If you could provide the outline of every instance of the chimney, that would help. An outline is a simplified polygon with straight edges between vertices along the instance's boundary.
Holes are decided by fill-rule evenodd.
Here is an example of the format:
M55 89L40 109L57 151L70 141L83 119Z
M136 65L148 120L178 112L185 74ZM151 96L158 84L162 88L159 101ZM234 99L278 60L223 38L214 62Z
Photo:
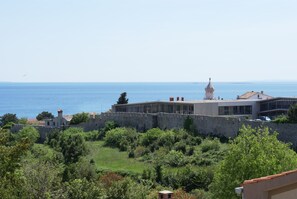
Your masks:
M62 118L63 114L63 110L59 109L58 112L58 118Z
M161 192L160 190L158 199L174 199L173 194L173 192L166 190L162 191Z

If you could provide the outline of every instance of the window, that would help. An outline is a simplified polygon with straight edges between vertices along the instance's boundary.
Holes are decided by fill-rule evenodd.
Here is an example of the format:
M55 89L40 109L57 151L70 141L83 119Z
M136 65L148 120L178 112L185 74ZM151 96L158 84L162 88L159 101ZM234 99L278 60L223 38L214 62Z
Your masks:
M252 106L222 106L224 107L219 107L219 115L245 115L252 114Z

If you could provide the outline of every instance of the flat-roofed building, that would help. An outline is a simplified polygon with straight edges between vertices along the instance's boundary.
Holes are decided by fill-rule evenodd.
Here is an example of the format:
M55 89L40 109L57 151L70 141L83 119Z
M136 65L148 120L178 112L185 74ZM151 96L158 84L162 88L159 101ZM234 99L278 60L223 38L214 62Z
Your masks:
M246 117L254 119L258 118L260 116L265 116L274 117L282 114L286 114L290 106L297 103L297 98L288 98L282 97L274 98L264 93L263 91L259 92L249 91L238 97L234 100L228 100L216 99L214 96L214 88L210 78L207 86L205 89L205 96L204 100L199 100L185 101L183 97L177 97L175 102L173 97L170 97L169 101L160 101L146 102L126 104L116 104L112 106L112 112L130 112L153 113L168 113L191 114L199 115L212 116Z
M247 116L251 118L255 118L259 115L257 115L259 107L258 100L199 100L195 101L160 101L148 102L125 104L116 104L112 106L112 112L131 112L154 113L169 113L190 114L212 116Z

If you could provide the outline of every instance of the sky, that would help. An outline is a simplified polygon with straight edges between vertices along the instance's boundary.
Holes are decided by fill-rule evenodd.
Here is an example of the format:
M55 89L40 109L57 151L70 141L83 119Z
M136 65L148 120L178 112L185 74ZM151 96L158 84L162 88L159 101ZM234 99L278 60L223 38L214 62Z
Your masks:
M230 82L253 81L297 81L297 0L291 0L117 0L0 0L0 82L206 82L210 76L215 81Z

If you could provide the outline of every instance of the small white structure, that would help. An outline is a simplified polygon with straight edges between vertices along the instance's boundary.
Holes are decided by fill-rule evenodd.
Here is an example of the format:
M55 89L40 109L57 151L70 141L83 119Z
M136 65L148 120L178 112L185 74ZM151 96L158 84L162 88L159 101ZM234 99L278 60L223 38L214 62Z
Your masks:
M45 126L48 127L61 127L69 125L70 121L72 118L72 116L63 116L63 112L60 108L58 111L58 116L52 119L46 119L45 122Z
M204 100L213 100L214 98L214 88L211 82L211 78L209 78L209 82L206 88L205 89L205 95Z

